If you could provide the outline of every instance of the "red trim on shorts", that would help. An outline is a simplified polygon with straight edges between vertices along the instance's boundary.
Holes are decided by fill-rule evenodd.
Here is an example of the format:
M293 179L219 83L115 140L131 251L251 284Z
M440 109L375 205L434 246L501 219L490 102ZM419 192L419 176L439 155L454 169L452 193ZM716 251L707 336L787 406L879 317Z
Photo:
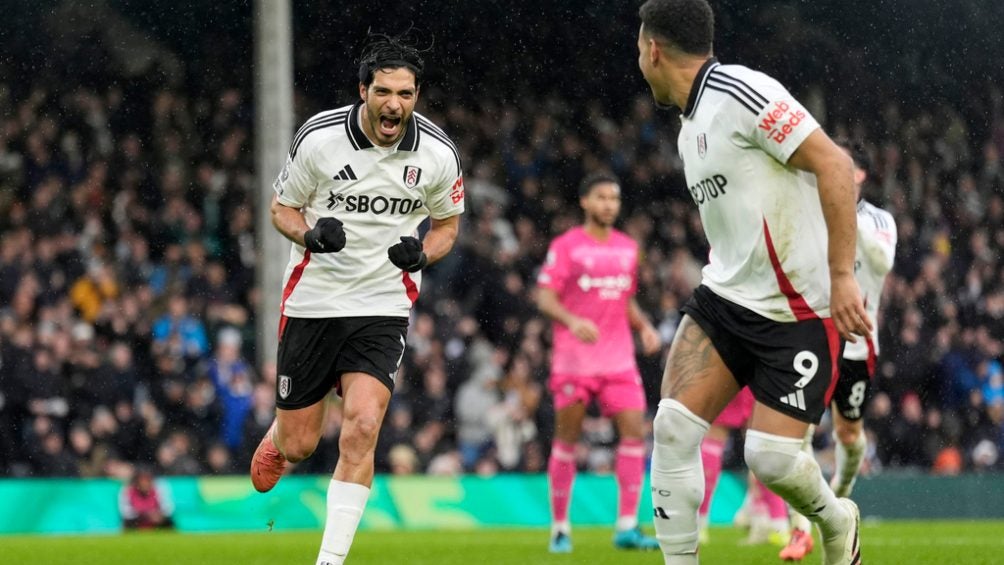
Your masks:
M826 392L824 406L829 406L837 384L839 375L839 362L841 347L840 336L831 317L822 319L822 320L826 332L829 348L831 360L831 381Z
M284 313L285 303L291 294L301 278L304 270L310 260L311 254L310 249L305 249L302 261L294 268L283 290L280 306L280 317L278 333L279 338L281 339L287 322L287 318Z
M410 276L410 273L406 271L402 271L402 279L408 298L413 306L417 300L419 295L419 291L417 286Z
M790 307L797 320L801 321L815 319L819 319L819 316L810 308L805 300L793 286L784 271L777 256L765 217L764 217L763 222L763 226L765 241L770 260L780 289L787 298Z
M866 339L867 350L866 367L869 379L873 378L876 370L877 356L873 340L871 339Z

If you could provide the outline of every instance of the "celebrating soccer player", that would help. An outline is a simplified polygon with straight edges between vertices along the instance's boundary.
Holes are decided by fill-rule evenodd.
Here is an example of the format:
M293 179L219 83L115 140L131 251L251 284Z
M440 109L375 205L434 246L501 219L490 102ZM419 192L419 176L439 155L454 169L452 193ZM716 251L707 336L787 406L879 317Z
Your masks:
M850 496L867 446L862 417L879 350L877 332L873 332L871 339L862 338L846 346L839 364L839 377L831 405L836 446L836 469L830 483L837 496ZM855 264L855 275L864 295L865 307L871 319L877 320L880 299L887 275L892 269L897 239L897 229L892 214L864 200L861 195L862 186L867 177L867 159L863 152L853 147L845 147L854 162L854 182L858 196L857 217L857 252ZM798 561L813 550L813 542L809 520L797 513L792 517L793 527L790 543L778 554L783 560ZM812 454L811 429L806 438L804 448Z
M272 215L275 228L292 242L282 295L277 366L277 417L254 454L250 473L255 488L263 493L276 485L287 463L309 458L318 443L324 421L325 398L333 387L342 395L344 418L339 444L339 458L327 492L327 520L316 565L341 565L346 557L366 503L374 471L374 449L403 355L410 310L418 296L422 268L446 255L453 246L464 207L464 191L458 150L441 129L414 111L424 66L420 52L402 39L372 34L359 60L359 101L353 105L321 113L308 120L295 135L285 166L274 184ZM416 237L418 226L429 216L432 225L422 241Z
M585 217L584 225L567 231L552 242L538 280L537 302L540 310L553 321L553 348L549 388L553 395L556 414L556 431L548 467L551 494L552 524L550 551L563 554L572 550L570 521L568 515L572 485L576 473L575 450L588 404L595 398L602 413L615 419L620 440L616 457L615 470L619 491L619 506L614 543L617 548L654 550L659 546L653 538L643 535L638 525L637 510L644 470L643 416L645 409L645 395L635 360L631 327L639 331L644 354L654 354L661 346L660 337L635 301L638 245L625 234L613 228L621 203L619 182L610 175L594 174L583 180L580 189L580 201Z
M859 564L858 509L850 499L836 497L813 458L800 449L808 425L818 423L833 392L842 337L853 342L855 334L869 340L871 327L853 271L856 236L854 183L851 159L823 132L808 111L775 79L740 65L721 65L712 55L713 15L707 0L649 0L640 8L639 66L658 105L682 108L678 146L690 194L698 207L711 249L700 285L683 309L685 314L671 347L654 426L651 484L657 536L667 565L697 563L698 531L697 509L705 489L699 445L709 425L741 388L748 385L756 400L745 441L745 461L757 478L821 528L825 564Z

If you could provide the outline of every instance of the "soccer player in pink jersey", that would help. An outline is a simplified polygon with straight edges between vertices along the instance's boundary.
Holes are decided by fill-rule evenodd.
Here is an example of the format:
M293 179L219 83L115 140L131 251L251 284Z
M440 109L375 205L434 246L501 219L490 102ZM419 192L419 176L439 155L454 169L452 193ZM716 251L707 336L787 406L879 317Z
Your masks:
M555 398L556 430L548 467L553 524L549 551L563 554L572 551L568 513L571 491L576 471L574 453L588 405L595 398L602 414L613 418L619 434L615 471L619 489L619 506L614 543L616 548L654 550L660 547L654 538L643 535L638 525L637 511L645 463L643 416L647 404L635 358L632 328L639 332L644 354L655 354L662 344L659 336L634 299L639 246L625 234L613 228L621 203L619 182L611 175L595 174L585 178L580 188L580 201L585 217L584 225L567 231L552 242L538 280L537 305L554 322L550 390Z

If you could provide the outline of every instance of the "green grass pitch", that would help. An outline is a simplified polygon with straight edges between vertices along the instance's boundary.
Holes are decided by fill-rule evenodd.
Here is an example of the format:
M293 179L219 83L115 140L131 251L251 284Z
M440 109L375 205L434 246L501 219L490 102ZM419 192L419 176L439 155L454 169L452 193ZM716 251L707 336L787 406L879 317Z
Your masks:
M220 564L261 565L313 565L321 532L266 532L256 533L212 534L146 533L111 536L71 537L0 537L0 563L7 565L212 565ZM357 536L347 565L481 565L662 564L660 554L614 551L610 542L610 529L579 527L573 533L575 549L571 555L551 555L546 552L547 530L492 530L424 532L361 532ZM1004 563L1004 522L983 521L961 522L896 522L866 523L862 529L864 564L940 565L957 563L971 565ZM712 542L701 550L702 564L778 564L777 548L770 546L739 546L744 533L732 528L712 528ZM818 549L802 563L820 564Z

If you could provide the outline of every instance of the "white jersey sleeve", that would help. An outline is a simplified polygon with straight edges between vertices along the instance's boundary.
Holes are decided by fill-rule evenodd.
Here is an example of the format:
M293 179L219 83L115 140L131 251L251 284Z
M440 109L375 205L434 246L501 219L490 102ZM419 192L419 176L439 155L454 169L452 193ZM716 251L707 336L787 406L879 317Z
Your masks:
M750 89L752 99L762 102L762 105L753 105L747 108L752 112L741 111L736 114L741 120L743 138L753 146L760 148L780 163L785 164L806 138L820 126L812 116L779 82L765 75L759 74L755 90Z
M311 200L319 185L314 159L314 152L316 137L307 135L312 131L311 124L331 119L327 115L334 115L334 111L318 113L305 123L296 134L287 156L286 163L273 184L279 204L299 209L307 205Z
M425 117L418 115L417 119L418 127L430 143L441 163L437 171L438 175L426 190L427 197L426 204L432 219L440 220L464 213L465 195L461 162L458 149L442 130Z
M857 208L857 241L855 267L855 276L861 290L867 314L873 323L877 323L881 297L886 277L893 265L897 240L897 231L893 215L861 199ZM845 359L864 361L879 353L878 332L874 330L871 343L860 337L853 343L847 343L843 355Z

